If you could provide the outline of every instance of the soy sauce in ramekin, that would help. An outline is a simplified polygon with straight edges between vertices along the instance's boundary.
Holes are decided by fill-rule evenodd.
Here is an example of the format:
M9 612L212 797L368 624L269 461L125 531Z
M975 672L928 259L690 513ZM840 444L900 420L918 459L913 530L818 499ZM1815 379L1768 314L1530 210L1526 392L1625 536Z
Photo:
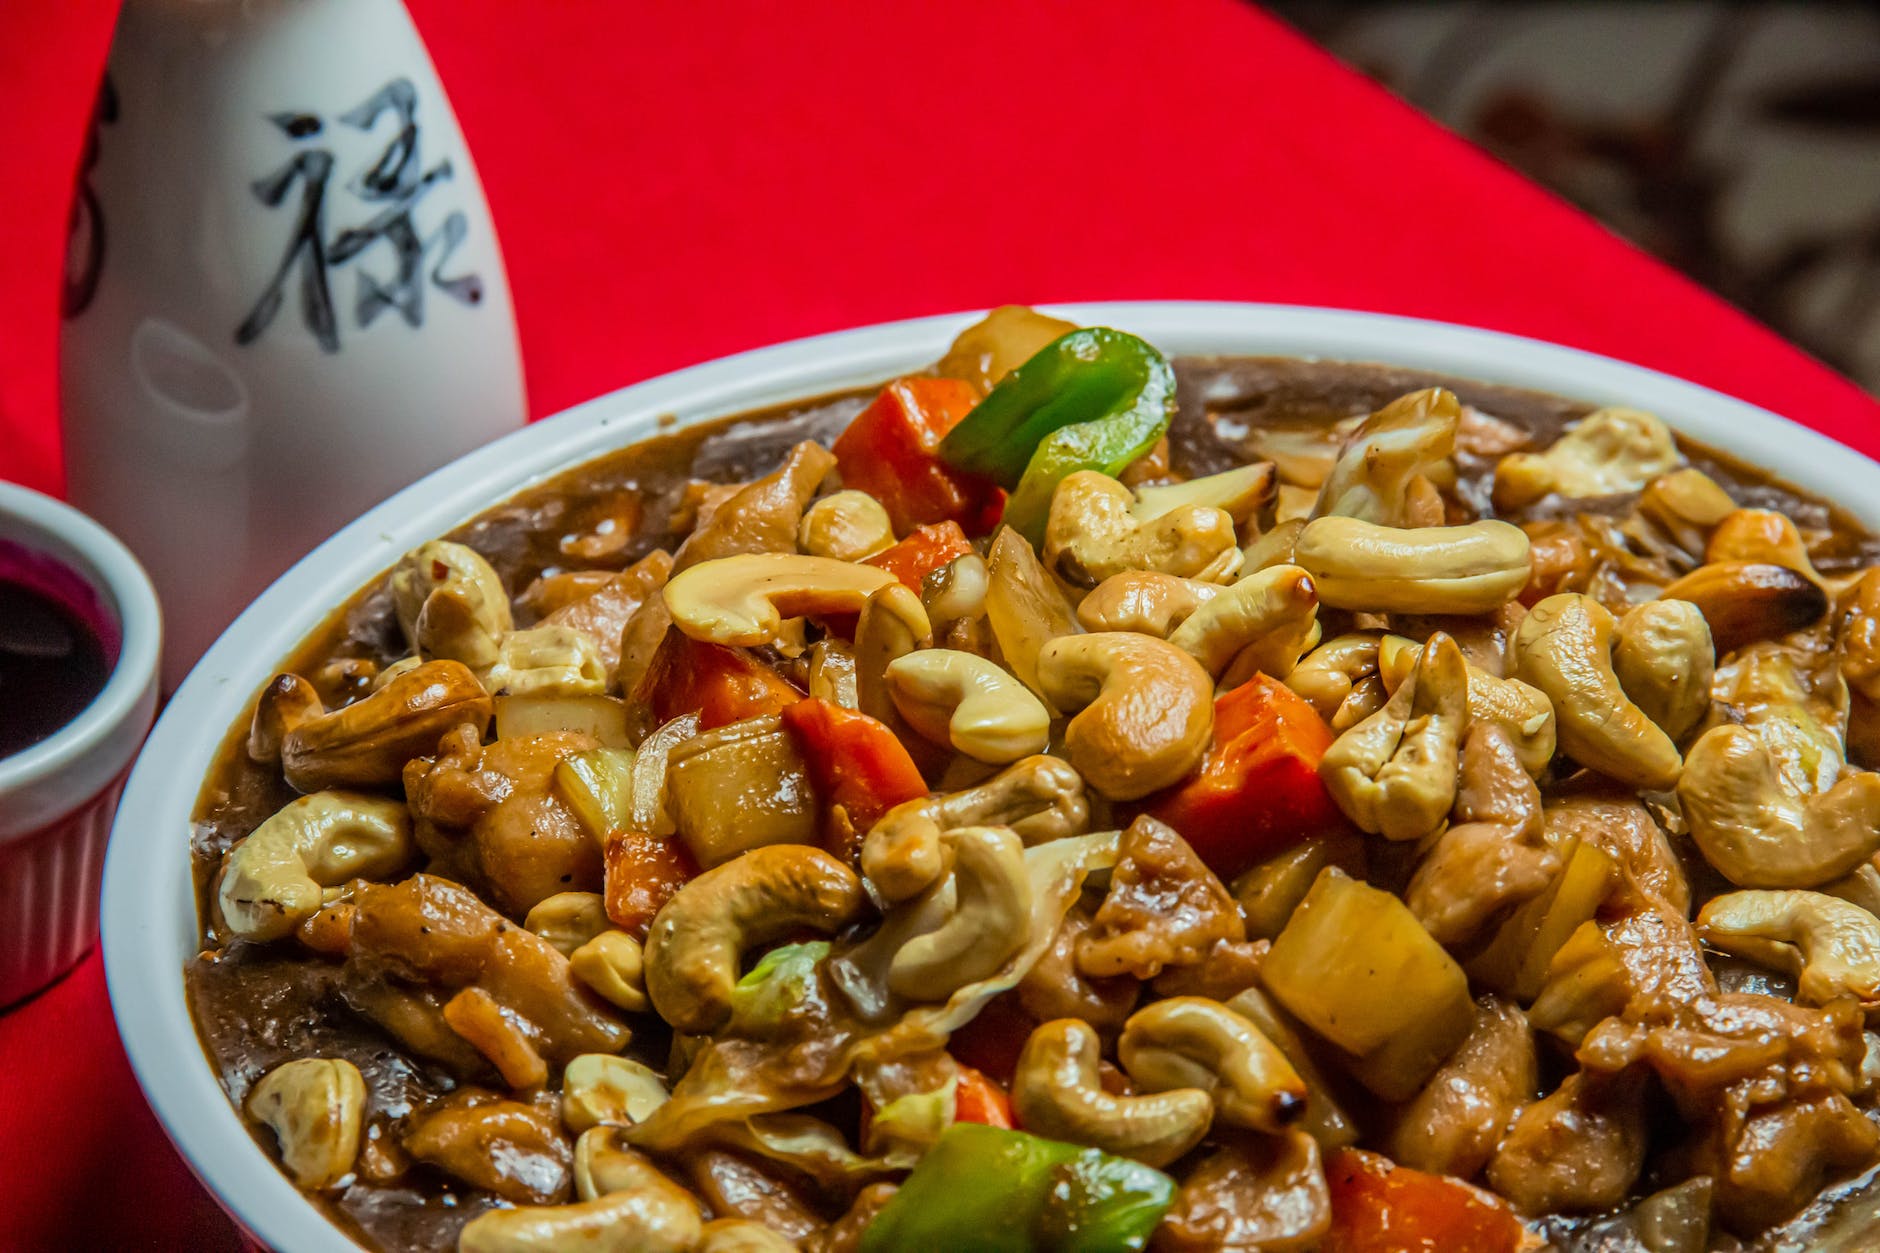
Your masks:
M66 606L24 583L0 578L0 757L8 756L44 740L77 717L99 694L110 675L104 646L92 629Z

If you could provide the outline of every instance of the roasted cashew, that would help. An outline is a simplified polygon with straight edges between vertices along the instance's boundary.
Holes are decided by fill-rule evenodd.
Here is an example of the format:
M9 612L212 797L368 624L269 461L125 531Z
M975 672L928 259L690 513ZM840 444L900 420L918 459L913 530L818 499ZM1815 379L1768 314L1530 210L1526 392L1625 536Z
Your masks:
M848 488L817 500L805 511L799 526L798 544L806 554L848 562L858 561L882 551L893 544L895 537L887 510L871 494Z
M1172 1162L1200 1142L1212 1123L1214 1102L1209 1093L1197 1088L1177 1089L1144 1096L1114 1096L1103 1089L1099 1079L1100 1044L1094 1030L1079 1019L1049 1021L1034 1029L1022 1052L1013 1077L1012 1095L1016 1112L1025 1129L1044 1136L1127 1156L1158 1168Z
M647 1007L647 996L644 987L644 958L641 944L624 930L608 929L595 936L568 955L571 972L586 987L616 1007L631 1012L643 1012Z
M482 670L494 663L500 638L514 627L507 591L489 562L467 545L439 540L425 543L405 554L388 578L395 611L408 645L425 656L461 662L474 670Z
M897 581L893 575L877 567L794 553L762 552L742 554L699 563L675 575L661 591L675 625L690 638L717 644L752 646L775 642L785 619L802 616L860 612L870 595Z
M1439 632L1424 646L1415 669L1382 709L1341 735L1324 754L1319 771L1327 789L1344 813L1363 830L1394 840L1422 839L1438 830L1455 800L1458 755L1468 716L1468 667L1452 637Z
M576 1178L588 1200L562 1205L487 1210L465 1225L458 1239L458 1253L689 1253L696 1249L703 1227L699 1204L689 1192L663 1175L642 1155L615 1142L614 1128L598 1127L584 1134L577 1145Z
M1236 526L1244 525L1273 495L1277 475L1272 462L1257 462L1229 470L1173 484L1137 487L1131 511L1139 521L1153 520L1179 508L1196 506L1218 509L1228 514Z
M1573 499L1599 497L1640 490L1653 478L1674 469L1682 459L1670 430L1654 415L1630 408L1608 407L1587 415L1543 453L1513 453L1503 457L1496 467L1493 497L1498 510L1517 510L1552 492Z
M381 879L403 868L416 854L409 812L404 802L350 792L324 791L289 802L225 854L216 902L230 931L245 940L264 942L282 939L323 906L323 890L357 878Z
M600 1125L630 1125L644 1120L670 1098L665 1083L655 1071L631 1059L609 1054L581 1054L568 1063L563 1074L561 1111L563 1124L577 1135Z
M1525 771L1538 779L1551 760L1557 747L1554 707L1547 697L1529 684L1516 679L1503 679L1472 663L1467 663L1468 711L1470 723L1487 722L1499 727L1506 735ZM1385 690L1393 695L1415 666L1423 646L1405 637L1392 635L1384 637L1378 649L1378 673Z
M1038 677L1045 697L1062 710L1077 710L1065 730L1064 748L1071 763L1090 786L1111 800L1133 800L1182 779L1199 764L1209 745L1213 722L1213 679L1189 654L1164 641L1133 633L1106 632L1063 637L1048 642L1038 656Z
M359 1147L366 1092L362 1075L351 1061L303 1056L276 1066L251 1089L243 1106L248 1116L274 1131L282 1163L300 1188L313 1192L334 1186L353 1171Z
M655 916L644 947L644 981L652 1003L665 1020L679 1030L701 1035L715 1030L729 1017L742 957L750 948L781 938L804 926L831 933L859 916L867 901L860 883L850 868L816 848L782 844L756 848L689 881Z
M898 716L885 675L891 662L931 643L931 623L918 595L897 580L893 580L866 598L856 625L854 652L854 673L859 710L892 726Z
M1528 580L1530 572L1529 537L1519 528L1498 520L1483 520L1465 525L1401 529L1341 516L1321 517L1307 524L1295 546L1294 561L1315 580L1320 601L1327 606L1377 613L1470 614L1489 612L1514 599Z
M1802 1003L1822 1005L1851 996L1870 1014L1880 1007L1880 918L1845 900L1813 891L1751 891L1727 893L1707 901L1696 919L1700 937L1717 948L1798 976L1797 995Z
M979 826L951 829L941 837L945 851L951 855L955 907L940 928L907 941L891 960L887 986L898 995L914 1001L943 1001L959 988L993 975L1024 945L1029 937L1032 891L1024 860L1024 844L1008 827ZM944 891L944 883L928 890Z
M1702 558L1711 533L1737 506L1723 488L1702 471L1688 467L1658 477L1646 485L1638 504L1639 512L1664 532L1682 550L1694 558Z
M581 696L605 694L612 676L599 646L589 633L566 625L545 624L504 634L498 645L496 659L482 679L491 694L515 696Z
M888 690L896 708L910 727L934 743L950 743L955 750L982 762L1004 764L1044 750L1048 740L1051 716L1035 695L996 663L975 654L949 649L922 649L898 658L887 666Z
M493 708L490 697L470 669L453 660L436 660L407 671L359 701L334 711L314 713L303 702L301 716L285 729L280 752L282 772L289 785L306 794L330 787L371 787L398 784L407 761L434 753L442 735L468 722L480 731L487 727Z
M612 925L606 914L604 898L599 892L571 891L550 895L529 909L523 927L546 940L566 957L597 936L610 929Z
M1617 623L1612 658L1614 673L1627 696L1675 742L1698 724L1709 710L1715 658L1708 624L1698 607L1686 601L1662 599L1633 606Z
M1809 575L1774 562L1735 560L1704 564L1662 590L1661 599L1690 601L1704 614L1714 643L1716 656L1721 657L1752 643L1779 638L1820 620L1830 607L1826 590Z
M1880 850L1880 774L1857 771L1822 792L1808 792L1786 773L1764 738L1748 725L1724 724L1705 732L1690 749L1676 790L1692 837L1707 861L1734 884L1751 888L1812 888L1846 874Z
M989 587L989 573L986 560L975 552L967 552L923 577L921 599L930 621L938 625L950 624L965 619L978 619L984 615L986 598Z
M1342 634L1322 643L1305 656L1285 678L1286 685L1313 705L1322 718L1330 722L1349 701L1360 682L1379 673L1380 633L1372 631Z
M1541 601L1530 610L1517 631L1512 651L1517 677L1543 692L1554 703L1559 746L1577 762L1641 790L1664 791L1676 784L1683 764L1673 740L1625 693L1613 669L1612 648L1615 624L1610 612L1587 595L1562 592Z
M1212 677L1232 683L1231 669L1248 677L1256 671L1282 680L1297 663L1316 627L1317 597L1311 577L1297 565L1277 565L1256 571L1202 604L1167 636L1170 643L1193 656Z
M1708 538L1704 551L1704 561L1709 564L1737 561L1769 563L1784 566L1818 582L1821 578L1808 554L1806 545L1795 523L1783 513L1766 509L1745 508L1733 510L1720 520Z
M1165 638L1197 609L1228 590L1221 585L1147 571L1127 571L1109 577L1088 593L1078 605L1076 618L1087 631L1131 631Z
M1452 455L1461 411L1456 396L1444 388L1428 388L1404 395L1368 416L1344 442L1312 509L1311 518L1343 516L1391 527L1406 526L1410 480Z
M1253 1024L1219 1002L1200 997L1182 996L1157 1001L1136 1012L1128 1021L1118 1042L1118 1056L1125 1071L1144 1091L1155 1092L1192 1088L1212 1093L1218 1117L1233 1125L1276 1134L1304 1114L1307 1094L1305 1083L1277 1047Z
M1000 826L1012 829L1027 846L1084 833L1090 817L1082 779L1067 762L1040 754L1020 761L980 785L956 793L907 801L886 813L864 836L860 866L871 884L889 902L904 901L931 887L946 872L941 837L946 830L974 826Z
M1234 519L1219 508L1186 504L1142 521L1132 511L1133 497L1126 485L1096 471L1078 471L1064 478L1052 497L1042 556L1045 567L1073 586L1091 587L1125 570L1144 570L1206 580L1222 577L1240 560Z

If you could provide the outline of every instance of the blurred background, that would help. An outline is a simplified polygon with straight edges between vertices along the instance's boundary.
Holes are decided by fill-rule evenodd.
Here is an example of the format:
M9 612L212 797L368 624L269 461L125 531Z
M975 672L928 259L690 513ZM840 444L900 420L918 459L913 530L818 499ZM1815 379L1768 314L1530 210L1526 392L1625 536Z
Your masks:
M1281 0L1268 6L1348 63L1842 370L1871 391L1880 391L1880 7L1872 4L1669 2L1334 0ZM1403 188L1404 195L1441 195L1441 188Z

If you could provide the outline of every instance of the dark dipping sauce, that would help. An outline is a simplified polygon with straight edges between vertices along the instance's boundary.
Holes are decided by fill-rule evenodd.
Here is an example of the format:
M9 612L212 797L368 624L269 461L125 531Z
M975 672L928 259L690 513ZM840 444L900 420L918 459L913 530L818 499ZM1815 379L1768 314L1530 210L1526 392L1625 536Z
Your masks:
M82 713L105 686L111 670L103 645L91 628L63 604L34 588L17 581L0 579L0 759L47 739Z
M675 546L685 535L667 528L689 482L741 482L768 473L799 440L833 441L874 394L868 389L673 431L588 462L493 507L445 537L470 545L488 559L514 597L538 577L569 569L622 569L655 548ZM230 1099L239 1107L252 1085L276 1065L298 1056L343 1057L358 1066L367 1085L367 1138L456 1086L443 1068L415 1057L341 1003L333 969L318 958L237 943L189 961L183 974L203 1046ZM1465 404L1530 432L1532 447L1544 447L1595 406L1539 393L1387 366L1275 358L1177 358L1179 412L1169 432L1172 467L1190 478L1259 460L1258 439L1278 431L1310 432L1369 412L1409 391L1441 384ZM454 1248L459 1228L494 1200L420 1164L390 1188L358 1182L315 1199L355 1239L379 1248ZM197 800L191 849L202 900L225 851L294 796L274 769L253 764L244 751L248 718L228 730L219 761ZM406 653L383 574L378 576L278 667L313 679L330 708L365 694L339 664L355 658L386 666ZM1880 563L1880 542L1841 511L1717 452L1680 440L1685 455L1744 506L1780 510L1806 531L1833 532L1810 552L1824 574ZM1863 1239L1880 1203L1873 1172L1829 1192L1768 1239L1771 1247L1814 1247L1834 1232L1843 1248L1876 1247ZM1575 1250L1643 1250L1639 1237L1600 1218L1550 1219L1542 1226L1558 1248ZM1458 454L1459 494L1486 517L1494 459ZM593 556L577 542L603 519L637 518L630 540ZM664 1071L665 1033L638 1030L627 1053ZM1636 498L1572 502L1575 510L1625 514ZM271 1135L258 1130L257 1138L272 1157ZM1545 503L1513 519L1545 516Z

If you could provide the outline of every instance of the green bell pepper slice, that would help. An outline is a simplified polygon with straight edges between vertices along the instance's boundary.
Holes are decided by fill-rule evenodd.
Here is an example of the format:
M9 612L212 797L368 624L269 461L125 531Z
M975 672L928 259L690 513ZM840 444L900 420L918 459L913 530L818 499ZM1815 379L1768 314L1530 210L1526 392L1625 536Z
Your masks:
M1040 542L1052 495L1061 480L1077 470L1096 470L1113 476L1153 447L1166 431L1176 410L1174 370L1158 350L1138 337L1107 327L1076 329L1050 343L1008 375L939 443L938 456L954 467L989 478L1012 493L1003 519L1035 544Z
M1168 1175L1132 1160L1020 1132L971 1123L956 1123L947 1129L868 1227L859 1245L862 1253L1135 1253L1143 1249L1175 1195L1175 1184Z

